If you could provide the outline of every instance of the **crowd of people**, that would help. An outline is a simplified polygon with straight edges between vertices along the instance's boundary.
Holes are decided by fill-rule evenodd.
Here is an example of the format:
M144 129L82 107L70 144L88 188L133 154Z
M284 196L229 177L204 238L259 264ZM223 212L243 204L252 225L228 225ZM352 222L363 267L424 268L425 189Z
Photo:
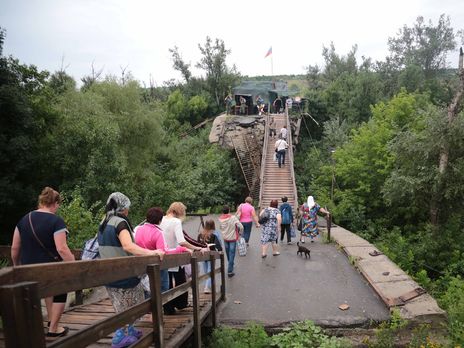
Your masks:
M278 240L282 241L287 234L287 244L292 244L291 237L296 221L293 210L286 197L282 197L280 208L277 200L272 200L269 207L264 208L257 215L251 197L247 197L243 203L238 206L236 213L232 214L229 206L224 206L218 220L218 230L213 219L207 220L196 241L190 238L183 229L182 223L186 215L186 206L180 202L173 202L165 213L160 207L150 207L146 214L146 220L134 228L128 217L131 201L127 196L120 192L114 192L107 198L104 216L98 227L99 257L103 259L118 257L156 255L162 259L166 254L171 254L216 251L224 251L227 258L227 272L229 279L235 275L234 266L238 239L243 237L249 247L253 223L257 228L261 227L260 241L262 258L267 257L267 250L270 244L274 256L280 255ZM49 187L45 187L39 196L37 209L28 213L20 219L14 231L11 250L12 261L14 266L62 261L74 261L74 257L67 244L68 230L63 219L56 214L62 200L60 193ZM150 288L144 284L144 279L136 276L106 284L108 295L116 312L122 312L149 297ZM303 244L307 236L313 241L318 236L317 212L329 214L329 212L316 203L310 195L307 200L299 209L301 236L300 240ZM58 325L65 307L67 293L45 299L48 319L47 337L64 337L69 331L68 327ZM116 330L112 340L112 348L128 347L142 337L142 332L130 324ZM161 291L164 292L187 281L186 271L184 265L161 271ZM188 306L188 293L185 292L164 305L164 313L169 316ZM211 279L206 279L204 293L212 293ZM203 267L205 273L211 273L211 263L205 260Z

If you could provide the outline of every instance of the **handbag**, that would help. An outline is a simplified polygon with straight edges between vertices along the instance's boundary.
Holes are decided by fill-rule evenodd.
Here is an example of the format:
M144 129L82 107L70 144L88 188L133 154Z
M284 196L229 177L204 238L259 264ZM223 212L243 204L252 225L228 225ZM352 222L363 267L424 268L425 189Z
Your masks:
M84 245L81 256L81 260L92 260L96 259L100 257L99 252L99 247L98 238L96 235L94 238L87 240L84 244Z
M298 222L298 227L297 227L300 232L302 232L303 228L303 220L301 217Z
M246 256L247 252L246 243L245 239L242 237L240 237L237 243L239 256Z
M270 215L270 214L267 208L266 208L262 214L259 217L258 223L261 225L267 223L269 221Z
M32 223L31 216L32 213L30 211L29 216L29 220L30 226L32 230L34 236L39 244L48 254L55 262L61 261L62 260L61 257L55 254L54 254L47 249L38 237L36 233Z

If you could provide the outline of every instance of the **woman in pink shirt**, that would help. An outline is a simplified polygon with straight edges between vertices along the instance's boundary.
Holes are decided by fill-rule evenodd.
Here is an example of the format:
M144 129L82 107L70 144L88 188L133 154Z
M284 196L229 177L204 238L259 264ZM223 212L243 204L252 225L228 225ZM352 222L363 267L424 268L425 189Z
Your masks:
M153 250L161 250L165 252L165 254L175 254L189 251L186 247L178 246L173 249L168 249L163 233L159 226L163 217L164 213L162 209L158 207L153 207L148 210L146 217L146 221L144 224L137 227L135 232L135 241L137 245L143 248ZM169 290L169 285L168 270L161 270L161 291L163 292Z
M237 211L237 214L242 225L244 230L243 235L248 247L253 221L256 223L256 227L259 227L258 218L255 211L255 208L251 205L252 201L252 197L246 197L245 202L240 205Z

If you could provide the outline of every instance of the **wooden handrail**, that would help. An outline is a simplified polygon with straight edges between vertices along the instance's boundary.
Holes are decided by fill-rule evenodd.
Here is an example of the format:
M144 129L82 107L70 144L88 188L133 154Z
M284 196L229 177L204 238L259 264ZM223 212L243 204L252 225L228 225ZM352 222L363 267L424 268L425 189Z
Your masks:
M263 188L264 183L265 167L266 160L267 154L267 148L269 140L269 125L270 113L268 112L265 119L265 127L264 138L262 156L261 163L260 182L260 186L259 201L258 210L261 210L262 206Z
M199 295L198 288L200 281L210 276L215 290L216 273L221 273L221 296L218 301L225 300L225 273L224 256L222 252L209 251L204 253L165 255L162 261L158 256L136 256L87 261L80 261L49 263L9 267L0 270L0 311L3 321L6 347L29 347L33 341L35 347L45 348L42 318L40 310L40 298L47 297L76 290L105 285L114 281L147 273L150 280L152 298L77 332L49 345L49 347L83 347L105 336L124 323L129 323L152 310L154 320L152 334L148 337L144 336L143 341L160 347L164 346L162 305L192 288L194 295L194 343L201 344ZM159 270L185 265L192 265L192 279L179 286L161 294ZM199 276L198 262L221 259L220 268L212 267L211 273ZM212 296L211 313L216 321L216 296ZM35 337L24 338L18 337L22 327ZM5 254L8 247L1 247L2 253Z

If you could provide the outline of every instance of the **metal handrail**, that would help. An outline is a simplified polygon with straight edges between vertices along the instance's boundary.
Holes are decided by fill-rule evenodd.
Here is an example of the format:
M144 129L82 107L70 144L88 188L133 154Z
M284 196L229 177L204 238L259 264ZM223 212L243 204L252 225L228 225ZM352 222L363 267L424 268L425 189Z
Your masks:
M291 167L290 168L291 178L293 185L293 192L295 196L295 204L294 209L297 210L298 208L298 197L296 185L296 181L294 171L293 145L291 126L289 118L288 110L288 106L284 109L286 110L285 114L286 118L287 131L288 149L288 156L290 163Z

